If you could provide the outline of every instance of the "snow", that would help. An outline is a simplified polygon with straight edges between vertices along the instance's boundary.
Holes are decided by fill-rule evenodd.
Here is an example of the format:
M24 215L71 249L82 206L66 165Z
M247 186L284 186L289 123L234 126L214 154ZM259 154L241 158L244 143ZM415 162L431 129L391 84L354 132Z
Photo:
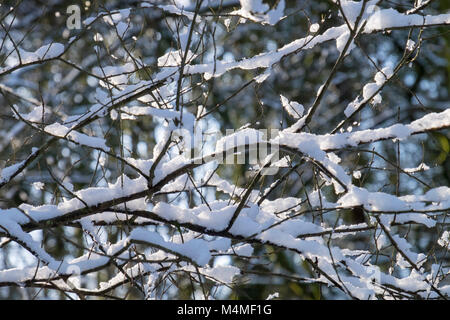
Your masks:
M401 252L397 253L397 259L400 259L402 262L398 264L399 266L403 268L407 268L411 266L409 262L404 260L403 254L404 255L413 263L417 266L420 267L422 263L426 260L424 254L419 254L415 253L410 250L412 246L407 240L401 237L396 234L390 236L392 237L392 238L395 243Z
M366 103L370 101L375 105L381 103L382 98L379 92L383 87L386 82L393 76L393 71L390 66L386 66L375 74L374 78L375 82L371 82L366 84L363 88L362 99L356 98L351 102L349 103L343 113L348 117L352 116L356 112Z
M234 253L240 256L248 257L252 256L254 248L249 244L242 244L244 245L236 246L228 250L228 253Z
M87 26L88 26L93 23L96 19L96 17L90 17L86 18L84 21L83 19L83 24Z
M240 10L234 11L231 14L239 15L250 20L264 24L275 25L283 18L284 14L285 4L285 0L281 0L277 2L275 8L270 8L268 4L265 3L261 0L240 0L241 8Z
M4 218L0 220L0 230L7 230L9 235L39 259L48 265L51 269L56 270L61 263L52 258L41 246L41 243L33 239L30 234L23 231L18 223L12 220L13 219Z
M292 133L283 131L275 138L270 140L270 142L280 145L292 147L299 151L303 153L322 164L333 176L333 178L337 178L340 183L344 183L347 186L350 182L350 178L340 166L336 163L332 161L326 153L321 148L320 143L321 139L320 138L316 140L314 135L306 133Z
M359 171L354 171L353 173L353 177L356 179L360 179L361 177L361 172Z
M217 77L222 75L226 72L238 68L245 70L250 70L260 68L269 68L280 61L283 57L299 50L303 50L310 49L321 43L338 38L347 28L346 24L341 26L330 28L322 34L313 37L309 36L295 40L276 50L267 52L248 58L243 59L239 61L233 61L229 62L218 60L213 63L192 65L186 66L185 70L186 74L204 74L205 79L209 79L212 77Z
M374 78L377 85L381 87L385 82L391 78L394 72L390 66L387 66L383 68L382 67L381 71L377 72Z
M355 100L349 103L344 111L344 113L346 117L350 117L352 114L358 110L361 104L361 102L360 104L357 97Z
M229 231L231 234L238 235L245 237L249 237L260 232L262 227L254 218L249 216L253 210L249 209L240 213L238 217ZM253 206L252 209L254 210L258 210L257 206Z
M20 114L22 118L28 121L33 122L43 122L50 113L50 109L41 105L37 106L34 106L31 112L30 112L26 114ZM18 107L14 106L17 111Z
M228 205L228 201L215 201L210 203L211 212L206 205L201 205L191 209L184 209L167 203L159 202L153 209L154 212L163 218L169 221L176 221L179 223L183 223L194 224L206 228L207 230L222 231L226 228L238 205ZM254 209L250 208L243 208L238 218L235 222L230 230L230 233L248 236L260 231L261 227L251 216Z
M447 126L450 122L450 108L447 108L445 111L437 113L429 113L421 118L416 120L412 122L409 126L413 132L418 132L424 130L429 130Z
M426 192L424 196L422 197L422 201L430 201L437 202L441 201L450 200L450 188L445 186L441 186L443 187L438 187L430 190Z
M36 268L36 265L31 267L21 268L13 268L0 271L0 283L24 283L32 279L36 279L41 281L45 281L50 278L56 275L55 271L47 266ZM77 274L77 270L86 272L106 265L109 263L109 259L104 256L100 256L94 253L90 253L89 255L84 255L69 262L60 264L58 270L59 275L65 274L69 275L73 274Z
M171 119L180 118L180 112L170 109L161 109L149 107L132 106L130 107L125 107L121 108L122 114L121 113L122 119L130 119L130 116L142 116L149 115L165 119Z
M286 197L284 198L276 199L271 201L267 199L262 202L261 206L263 210L270 212L282 211L287 210L290 208L294 208L302 203L302 199L293 197Z
M413 51L415 47L415 45L416 45L414 41L410 39L408 39L406 45L406 49L409 51Z
M282 146L286 146L294 148L298 147L296 141L303 141L311 142L311 145L318 144L321 150L330 151L352 146L356 146L360 144L387 139L405 139L413 134L437 128L446 127L450 126L450 109L446 109L445 111L437 113L430 113L416 120L409 124L396 124L388 127L376 129L371 129L333 134L317 135L309 133L296 133L290 132L289 128L280 132L278 136L269 140L270 143L274 143Z
M348 193L347 193L338 200L338 205L349 207L363 205L368 211L402 211L412 209L405 202L390 194L379 192L370 192L365 189L356 187L357 186L351 186Z
M441 247L444 247L448 249L446 250L449 250L450 238L450 232L446 230L446 231L443 232L441 236L437 242Z
M240 269L234 266L228 265L229 266L217 265L219 266L212 267L206 266L208 267L203 267L199 269L201 274L219 283L232 283L234 277L240 274ZM180 269L191 272L196 275L197 270L191 266L186 266Z
M99 33L96 33L93 38L95 42L102 42L104 40L103 36Z
M391 126L389 132L390 130L390 134L400 140L404 140L405 139L411 135L412 131L409 127L401 124L396 124L392 126Z
M336 47L339 53L341 53L343 52L348 41L350 36L350 31L349 33L348 31L343 33L338 37L336 39ZM349 54L350 52L355 46L352 39L352 41L348 48L346 52L346 54Z
M115 10L108 12L101 12L96 16L99 17L103 17L103 20L110 25L113 26L120 23L121 21L126 19L129 17L131 10L128 8L125 9ZM88 23L86 18L85 23L86 24L91 24L89 23Z
M181 65L183 57L184 57L184 51L178 50L176 51L170 51L158 58L158 62L157 63L158 67L176 67L180 65ZM188 50L186 58L186 62L188 63L194 59L198 55L194 54L191 50Z
M45 45L41 47L34 52L28 52L22 49L20 51L20 56L23 63L30 63L35 62L46 59L51 59L60 56L64 51L64 45L60 43L50 43L52 44Z
M272 71L272 69L271 68L267 68L266 71L259 75L254 78L256 83L261 83L265 81L271 75Z
M107 78L107 80L113 84L117 85L126 84L128 80L127 74L132 72L136 69L133 63L130 62L120 66L115 66L93 67L93 73L99 77L103 78ZM106 87L108 86L102 85Z
M15 172L16 172L25 164L25 160L4 168L0 171L0 183L2 182L9 181Z
M120 38L123 38L126 32L129 27L130 26L126 23L121 21L116 25L116 29L118 34Z
M231 239L227 238L217 238L215 239L207 242L208 247L210 251L225 252L231 247ZM192 233L192 237L195 237L196 235L193 231Z
M343 14L344 14L346 19L349 23L352 28L354 28L357 19L360 15L362 9L363 1L359 1L341 0L340 4L342 7ZM362 15L362 19L366 19L374 10L374 5L378 2L375 0L369 0L365 5L365 9ZM342 16L342 12L339 12L339 15Z
M410 173L420 172L421 171L425 171L430 169L430 167L424 163L420 163L417 167L413 168L404 168L403 171Z
M281 224L277 228L285 233L289 234L294 237L302 237L303 235L307 235L311 234L318 233L325 231L324 228L311 222L306 221L302 219L296 219L292 218Z
M230 183L226 180L221 178L216 174L215 173L210 177L210 174L206 174L206 176L211 178L209 180L209 184L215 186L218 191L221 191L226 193L229 195L239 194L243 194L246 190L246 189L237 186ZM256 201L258 198L259 192L256 190L254 190L249 197L250 202L251 201Z
M185 16L191 20L192 20L194 16L194 12L189 11L182 7L180 9L178 6L170 4L171 5L165 5L151 4L146 2L142 2L144 3L141 3L141 7L145 8L149 8L156 7L170 13L182 16Z
M295 40L279 49L271 51L238 61L226 62L218 60L213 63L187 66L185 72L188 74L202 73L208 79L220 76L226 72L238 68L249 70L259 68L268 68L280 61L283 57L301 49L302 50L310 49L319 44L330 40L335 39L338 51L342 52L349 35L348 26L344 23L343 25L327 29L324 33L313 37L309 36ZM364 32L368 33L382 31L388 28L401 26L422 25L423 20L421 15L406 15L399 13L393 9L388 9L386 19L384 17L385 10L374 10L374 0L367 4L363 17L368 19ZM253 7L254 12L258 12L264 8L268 9L266 4L259 0L255 1L245 1L241 9L232 13L236 14L240 14L245 17L254 19L259 22L265 21L262 17L257 17L249 13L248 9ZM450 14L445 15L431 16L426 16L426 24L450 23ZM345 1L350 5L352 12L360 11L354 9L356 5L360 6L360 2ZM354 43L352 43L346 53L348 54L354 47ZM281 0L277 8L281 6ZM420 23L414 23L421 19Z
M280 293L276 292L272 294L269 294L267 298L265 299L268 300L272 300L276 298L279 298L279 294Z
M450 14L442 14L433 16L429 15L424 16L417 14L412 14L408 15L400 13L396 10L392 8L387 9L383 9L375 11L368 19L364 31L366 33L370 33L379 30L396 28L414 26L430 25L441 24L450 24Z
M320 26L318 23L315 23L311 25L309 31L313 33L316 33L318 30L319 32Z
M104 138L92 137L78 132L58 123L53 123L55 124L47 125L44 129L44 131L58 137L64 138L67 137L73 142L82 145L94 148L98 148L109 152L110 148L106 146L106 142Z
M44 183L40 182L35 182L34 181L33 186L36 190L43 190L44 188Z
M206 265L211 258L211 255L207 244L205 240L199 239L193 239L184 243L180 244L169 242L164 240L159 233L146 230L143 228L135 228L131 233L128 239L130 241L137 241L146 243L166 251L191 259L196 263L201 266Z
M369 83L365 85L363 89L363 97L365 100L369 100L370 97L374 95L379 88L378 84L376 83Z
M290 101L285 97L282 95L280 95L281 101L283 107L289 115L295 119L298 119L303 115L304 109L303 105L299 104L299 103L294 101Z
M24 65L32 64L57 58L61 56L65 52L65 48L63 44L54 42L49 44L42 46L35 51L31 52L25 50L19 47L18 49L20 56L20 60L16 50L13 51L6 61L7 61L8 65L7 67L0 68L0 75L11 71Z
M263 133L258 130L250 128L246 128L244 129L225 136L217 141L215 150L217 154L218 153L228 150L235 147L243 146L247 144L252 144L263 143L267 141L263 139Z

